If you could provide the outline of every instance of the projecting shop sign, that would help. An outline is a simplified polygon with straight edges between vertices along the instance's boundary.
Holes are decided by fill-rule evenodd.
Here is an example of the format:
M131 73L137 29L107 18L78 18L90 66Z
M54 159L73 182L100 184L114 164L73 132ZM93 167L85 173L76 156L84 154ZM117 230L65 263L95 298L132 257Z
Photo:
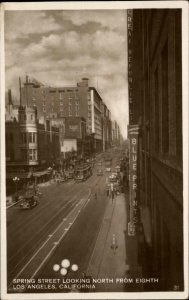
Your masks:
M138 222L138 209L137 188L137 181L138 152L138 141L139 127L136 125L128 125L129 141L130 150L129 155L129 192L130 212L130 219L128 225L128 235L135 235L136 233L136 225Z

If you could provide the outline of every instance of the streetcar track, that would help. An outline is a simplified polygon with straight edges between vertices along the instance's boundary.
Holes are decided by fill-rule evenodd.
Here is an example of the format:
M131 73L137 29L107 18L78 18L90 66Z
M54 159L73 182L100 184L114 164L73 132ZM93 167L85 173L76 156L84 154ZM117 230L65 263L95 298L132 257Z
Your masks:
M8 264L11 263L15 256L16 256L21 252L22 252L23 247L25 248L27 245L28 244L40 234L45 230L43 229L47 229L45 228L51 225L51 224L57 216L61 214L61 213L70 202L72 202L71 206L72 205L74 205L77 201L78 195L76 195L72 200L68 200L70 201L66 203L65 204L61 209L61 210L56 213L56 215L53 215L53 216L48 223L45 223L43 227L35 234L37 235L33 235L27 242L27 244L24 244L22 248L20 248L13 256L12 255L8 261ZM82 189L81 193L85 192Z
M53 204L51 202L52 200L50 201L42 202L44 199L40 201L40 202L44 204L39 206L38 205L38 209L37 213L39 214L34 214L35 212L33 210L31 215L31 211L28 212L30 212L29 217L27 220L27 225L29 226L31 221L32 225L35 224L35 220L38 219L38 215L43 211ZM20 235L20 232L23 231L23 223L25 226L25 220L23 220L23 222L19 224L19 226L16 230L16 234L19 235ZM54 210L56 210L60 208L62 204L61 199L54 208ZM64 196L68 196L68 195L70 191L69 188L66 192L66 195L64 192ZM10 229L9 229L8 233L9 235L11 234ZM15 231L15 228L12 227L12 231ZM58 195L59 191L55 190ZM45 195L42 196L45 197ZM49 212L52 213L52 212L53 211ZM34 215L33 217L33 213Z
M28 252L22 259L14 268L9 275L10 277L14 272L15 274L15 270L18 269L18 265L22 263L23 261L24 260L31 255L31 252L29 256L28 254ZM68 207L68 211L66 211L64 217L68 215L71 211L72 207L75 206L75 203L81 201L74 200L73 202L72 200L71 207ZM83 189L80 194L81 194L85 191ZM49 230L50 231L52 231L50 227ZM36 249L36 245L35 243L35 247ZM31 249L32 251L33 253L33 249ZM45 236L43 239L46 238Z

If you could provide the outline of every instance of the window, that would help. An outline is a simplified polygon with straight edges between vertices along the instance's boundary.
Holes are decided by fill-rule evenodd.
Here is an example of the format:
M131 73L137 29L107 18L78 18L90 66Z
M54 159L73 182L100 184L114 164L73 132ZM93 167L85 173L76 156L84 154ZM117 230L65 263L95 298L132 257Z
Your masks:
M33 149L29 149L29 160L33 160Z
M37 133L33 133L33 142L36 143L37 141Z
M59 97L59 99L63 99L63 92L60 92Z
M60 107L60 111L63 111L63 107Z
M63 101L60 101L60 106L64 105L63 104Z
M69 116L72 116L72 111L69 111Z
M29 132L29 143L32 143L32 134L33 133Z
M168 89L168 41L167 41L162 52L162 77L161 75L162 81L162 152L164 153L168 153L169 151L169 108Z
M34 132L29 132L29 143L36 143L37 141L37 134Z
M43 112L46 112L46 108L44 106L43 108Z
M32 161L36 161L37 159L37 150L35 149L29 149L29 160Z
M79 116L79 111L76 111L76 116Z
M33 120L33 114L31 114L31 120Z

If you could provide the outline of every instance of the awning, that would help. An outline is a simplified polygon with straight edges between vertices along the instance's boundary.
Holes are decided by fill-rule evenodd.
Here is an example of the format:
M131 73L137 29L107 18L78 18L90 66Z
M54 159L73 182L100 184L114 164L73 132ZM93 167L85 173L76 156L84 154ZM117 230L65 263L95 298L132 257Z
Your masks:
M39 177L50 173L50 171L49 170L45 170L43 171L33 172L33 176L35 177Z

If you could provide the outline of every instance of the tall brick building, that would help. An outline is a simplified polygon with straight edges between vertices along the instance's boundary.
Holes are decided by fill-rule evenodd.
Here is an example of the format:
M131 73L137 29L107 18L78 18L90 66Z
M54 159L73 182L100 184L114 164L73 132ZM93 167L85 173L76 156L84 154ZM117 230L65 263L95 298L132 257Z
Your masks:
M39 117L43 116L48 119L60 117L84 117L86 120L86 125L87 135L94 135L94 147L97 152L103 150L103 139L106 139L106 147L110 146L111 142L111 130L110 113L99 94L95 88L89 86L87 78L83 78L81 82L77 83L77 86L69 87L47 87L40 83L35 80L32 80L26 76L26 80L22 89L22 94L23 104L26 105L37 107ZM103 111L106 110L106 114L103 117Z
M140 217L138 221L142 227L143 235L139 242L139 255L144 277L156 276L159 280L158 284L149 284L145 289L164 291L183 290L184 286L183 277L183 189L182 138L182 76L181 9L149 9L147 10L129 10L127 15L128 21L128 71L129 93L129 124L139 126L138 147L137 200Z

